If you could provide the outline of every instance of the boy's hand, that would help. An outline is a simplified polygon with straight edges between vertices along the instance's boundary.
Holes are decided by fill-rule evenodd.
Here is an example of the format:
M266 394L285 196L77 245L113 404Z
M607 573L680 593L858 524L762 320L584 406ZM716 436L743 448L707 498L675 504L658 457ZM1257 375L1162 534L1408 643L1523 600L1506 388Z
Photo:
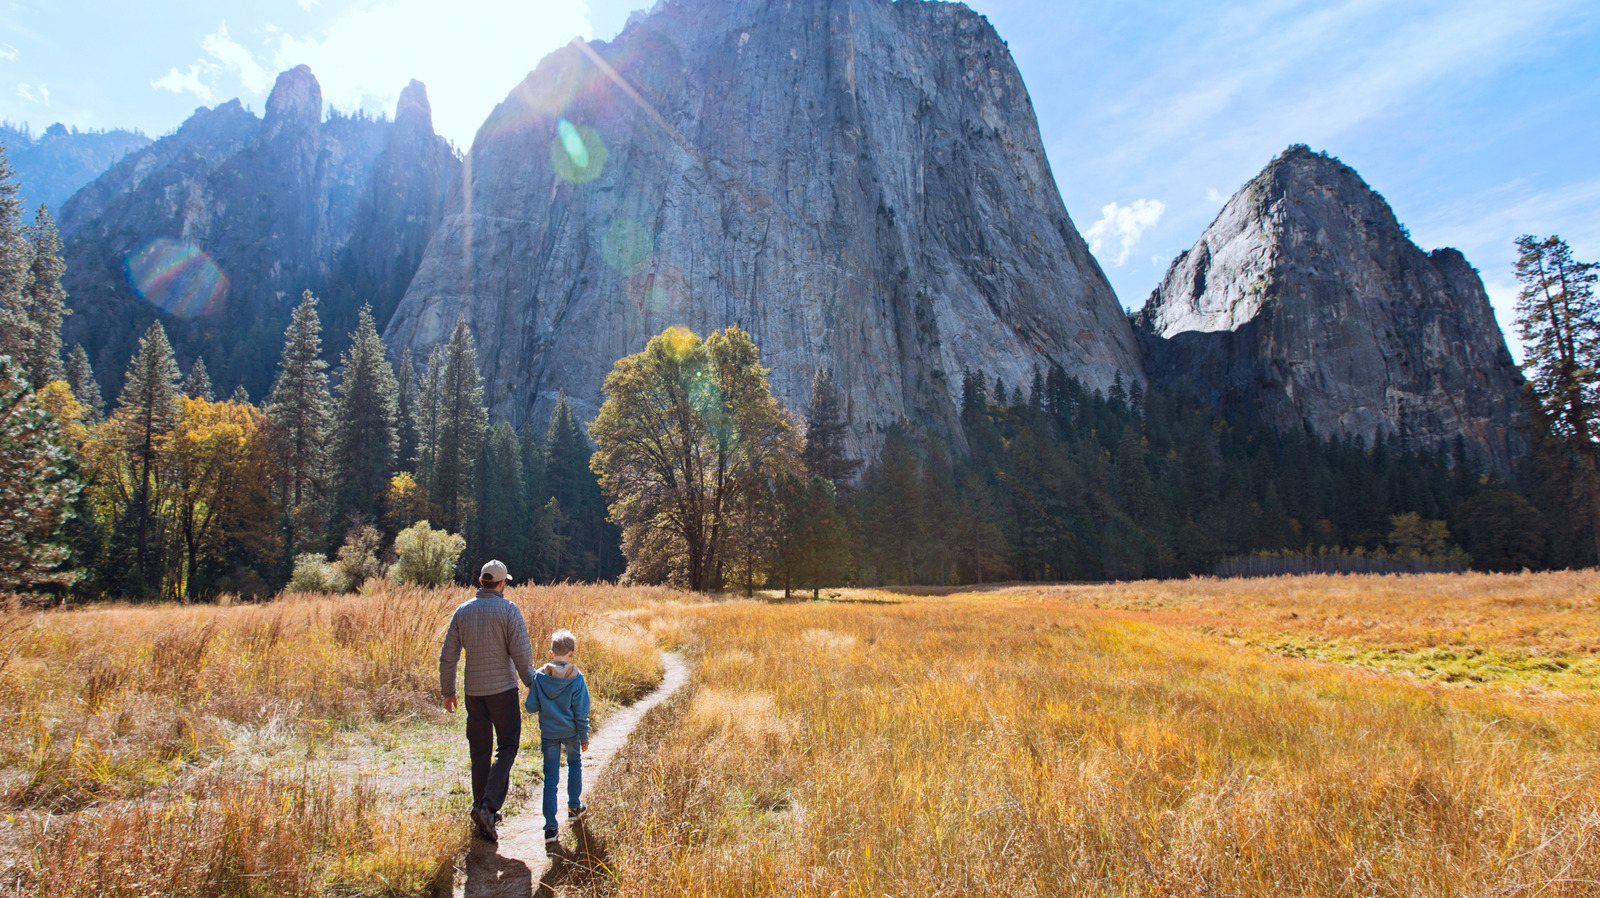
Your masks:
M586 753L589 749L589 742L585 741L581 743L581 751Z
M446 711L450 713L454 713L456 706L456 696L443 696L443 706Z

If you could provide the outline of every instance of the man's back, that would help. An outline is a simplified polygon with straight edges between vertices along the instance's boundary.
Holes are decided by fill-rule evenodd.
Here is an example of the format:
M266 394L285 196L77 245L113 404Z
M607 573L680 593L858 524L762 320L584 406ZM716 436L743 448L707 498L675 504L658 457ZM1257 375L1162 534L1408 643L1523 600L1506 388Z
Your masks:
M532 684L532 651L524 620L518 607L494 592L480 590L476 596L456 609L448 629L440 659L441 692L447 696L454 695L457 664L464 649L467 659L463 691L470 696L494 695L516 688L518 676L527 684Z

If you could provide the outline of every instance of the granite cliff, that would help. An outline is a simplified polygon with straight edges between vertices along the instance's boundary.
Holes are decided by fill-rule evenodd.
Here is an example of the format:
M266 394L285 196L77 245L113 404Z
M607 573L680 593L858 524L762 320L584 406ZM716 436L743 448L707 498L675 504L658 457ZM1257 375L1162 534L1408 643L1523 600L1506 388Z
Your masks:
M334 352L354 325L360 303L371 302L382 323L399 301L436 226L459 162L446 142L434 134L425 87L415 80L403 91L394 121L324 113L320 87L308 68L301 66L280 74L259 119L236 101L198 110L174 133L126 157L68 201L60 215L70 307L65 339L84 343L108 396L115 396L129 358L151 320L162 319L183 365L202 353L220 392L242 382L258 400L268 390L290 310L307 287L322 297L325 338Z
M1425 253L1412 242L1386 202L1350 166L1297 145L1281 155L1229 200L1194 248L1179 255L1137 318L1154 378L1195 392L1238 421L1268 424L1279 429L1304 428L1322 436L1358 436L1370 441L1381 431L1421 448L1450 447L1458 436L1490 471L1507 474L1524 448L1514 426L1519 414L1521 381L1478 274L1454 248Z
M962 369L975 367L1014 385L1054 362L1097 387L1142 376L1138 342L1105 277L1064 209L1047 162L1029 96L1005 45L985 19L960 4L901 0L665 0L609 43L575 44L550 55L499 105L479 131L428 252L385 334L394 353L409 345L420 360L464 314L476 334L491 414L517 424L546 415L558 391L566 391L585 420L594 416L611 365L669 325L683 324L701 333L738 323L757 339L776 394L791 408L804 407L814 366L830 366L850 408L857 451L872 445L874 428L902 419L959 441L958 403Z

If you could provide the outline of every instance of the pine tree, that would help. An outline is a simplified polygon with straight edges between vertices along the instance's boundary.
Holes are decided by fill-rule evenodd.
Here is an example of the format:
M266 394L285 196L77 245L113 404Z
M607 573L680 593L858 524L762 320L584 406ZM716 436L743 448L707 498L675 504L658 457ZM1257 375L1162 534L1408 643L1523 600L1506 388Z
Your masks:
M447 531L460 533L467 529L473 517L480 458L487 421L482 378L478 370L473 338L463 316L458 319L447 348L439 381L435 446L430 502L438 512L438 521Z
M184 380L182 389L185 395L194 399L202 399L209 402L216 401L212 385L203 357L197 356Z
M402 351L399 366L396 372L396 412L397 448L396 467L408 470L415 466L418 440L417 418L421 401L417 374L410 346L405 346Z
M242 382L236 386L228 401L240 405L247 405L251 404L251 400L248 391Z
M567 565L556 576L575 579L601 579L600 569L605 509L598 482L590 467L592 450L564 393L561 393L550 419L544 441L544 480L547 494L558 502L563 524L568 528L560 534L570 544L563 556Z
M805 447L802 454L802 461L810 474L821 477L832 483L837 493L843 496L861 464L860 460L849 458L844 441L849 430L849 422L831 372L819 365L814 372L810 399L806 411Z
M363 305L358 313L358 325L342 358L343 372L339 384L330 459L335 500L330 537L341 538L346 527L356 519L369 522L377 518L385 491L394 472L397 447L397 383L368 305Z
M526 545L533 522L526 503L524 472L518 438L508 423L502 423L490 429L485 449L485 462L481 488L478 551L482 556L505 559L512 563L520 563L526 553ZM533 572L525 566L517 575L523 578L529 578Z
M13 170L0 150L0 355L10 356L21 365L29 356L31 323L27 315L26 296L32 263L32 248L24 227L22 204Z
M545 451L538 439L532 422L528 420L518 432L519 456L522 463L522 476L523 492L520 502L528 517L530 532L522 544L522 555L518 563L533 574L536 570L543 550L542 529L543 509L551 497L546 484L546 466Z
M306 289L286 332L278 376L266 403L266 414L278 430L283 477L280 486L280 501L285 511L295 519L299 532L317 532L315 523L324 480L325 446L330 429L330 409L332 402L328 389L327 364L321 357L320 322L316 309L317 299Z
M29 342L24 358L30 381L35 389L63 377L61 354L61 326L66 314L66 294L60 282L66 265L61 257L61 242L54 222L45 206L41 205L27 234L32 257L28 281L24 289L24 303L29 324Z
M1600 556L1600 302L1593 293L1600 265L1575 261L1566 242L1554 236L1542 241L1526 234L1517 241L1520 254L1515 271L1523 286L1517 302L1517 326L1526 348L1524 368L1553 428L1585 468L1584 483L1573 485L1588 495L1596 553Z
M140 341L138 350L128 369L116 412L112 420L121 448L134 471L133 493L124 517L125 528L131 531L138 580L133 590L136 594L159 590L162 582L162 550L154 492L161 440L174 427L178 413L180 373L161 323L152 324Z
M101 420L104 414L104 403L99 385L96 379L86 352L80 344L75 344L64 367L65 378L75 397L85 408L87 420L91 423L96 423Z
M415 461L415 478L423 493L425 504L431 502L434 495L441 428L440 417L445 361L443 348L436 344L431 351L420 389L420 399L416 418L417 434L417 447Z
M60 569L70 558L62 530L70 519L81 485L72 473L75 466L60 427L27 382L26 372L10 360L0 360L0 592L31 591L41 586L67 587L77 578L77 571Z

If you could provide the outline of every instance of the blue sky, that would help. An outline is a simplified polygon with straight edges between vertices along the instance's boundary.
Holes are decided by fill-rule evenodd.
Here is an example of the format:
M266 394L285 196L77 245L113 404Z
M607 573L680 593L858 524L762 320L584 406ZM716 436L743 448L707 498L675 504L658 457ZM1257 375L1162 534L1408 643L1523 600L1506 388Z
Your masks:
M1481 271L1504 325L1512 321L1514 240L1520 233L1561 233L1583 259L1600 259L1600 5L1588 0L1348 0L1344 2L1044 2L1040 0L972 0L1008 41L1031 93L1058 186L1126 306L1140 307L1176 253L1191 246L1225 200L1288 143L1303 142L1342 158L1384 195L1422 247L1458 246ZM328 103L343 109L391 110L399 91L412 76L427 82L439 131L464 147L486 114L545 53L575 36L610 38L642 0L164 0L141 4L55 0L0 0L0 119L43 127L56 120L83 128L137 127L154 136L172 131L194 108L238 97L258 111L278 70L305 61L316 71Z

